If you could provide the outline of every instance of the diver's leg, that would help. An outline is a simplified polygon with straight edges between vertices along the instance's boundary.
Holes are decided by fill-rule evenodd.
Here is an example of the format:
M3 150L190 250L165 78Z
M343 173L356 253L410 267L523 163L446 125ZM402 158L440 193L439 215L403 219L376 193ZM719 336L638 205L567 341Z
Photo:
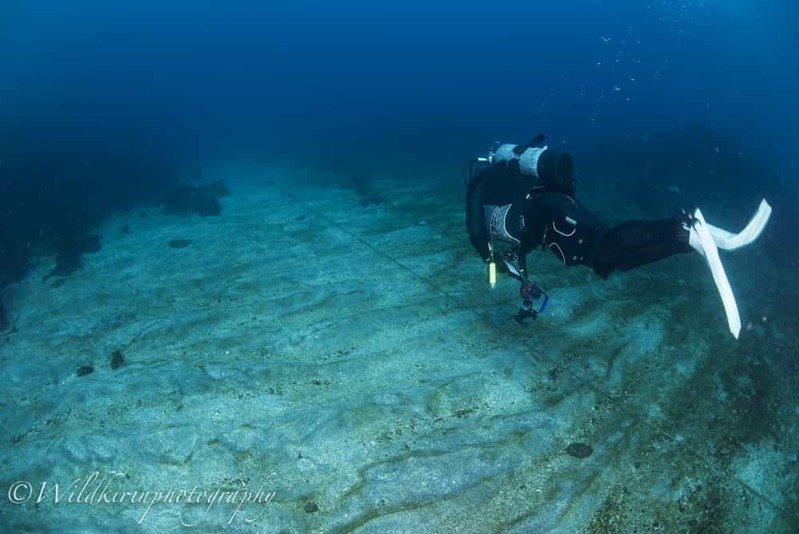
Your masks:
M593 270L605 279L613 270L628 270L681 253L690 252L692 248L689 243L690 234L682 225L678 217L658 220L633 220L622 223L612 228L601 237L593 257Z
M737 340L741 329L741 322L735 297L718 254L718 247L733 250L753 242L762 232L771 213L771 209L767 202L763 201L754 217L741 233L734 234L708 224L699 209L681 213L672 218L652 221L628 221L613 228L601 238L594 257L593 268L601 277L606 277L614 270L625 270L656 261L678 253L696 251L704 258L710 270L723 304L730 331Z

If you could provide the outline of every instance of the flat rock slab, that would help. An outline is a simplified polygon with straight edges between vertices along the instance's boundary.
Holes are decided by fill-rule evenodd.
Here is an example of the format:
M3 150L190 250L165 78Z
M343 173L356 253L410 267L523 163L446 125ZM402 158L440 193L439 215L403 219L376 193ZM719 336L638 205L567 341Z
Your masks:
M3 531L178 531L190 525L205 531L266 532L506 532L795 531L797 524L797 389L785 367L797 347L795 325L777 309L764 309L737 343L727 334L711 282L698 258L680 257L602 282L582 268L564 269L554 258L533 253L529 267L553 298L549 312L523 329L514 320L518 287L508 279L490 291L464 232L461 189L419 182L377 181L372 185L379 202L366 202L341 179L293 169L261 169L242 178L218 172L232 187L220 217L175 219L152 210L107 222L102 251L85 257L85 266L57 288L43 282L44 264L9 292L20 328L1 340L3 487L0 523ZM746 266L729 262L730 278L746 276ZM125 357L112 368L112 354L118 350ZM79 366L93 366L93 373L78 374Z

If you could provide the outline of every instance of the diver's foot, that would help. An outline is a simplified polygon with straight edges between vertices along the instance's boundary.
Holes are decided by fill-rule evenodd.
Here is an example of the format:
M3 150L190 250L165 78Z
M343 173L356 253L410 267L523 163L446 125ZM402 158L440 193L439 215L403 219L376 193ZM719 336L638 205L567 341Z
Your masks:
M701 239L697 231L697 226L702 223L697 217L698 208L692 207L687 210L682 210L674 216L675 224L677 227L678 240L704 256L704 250Z

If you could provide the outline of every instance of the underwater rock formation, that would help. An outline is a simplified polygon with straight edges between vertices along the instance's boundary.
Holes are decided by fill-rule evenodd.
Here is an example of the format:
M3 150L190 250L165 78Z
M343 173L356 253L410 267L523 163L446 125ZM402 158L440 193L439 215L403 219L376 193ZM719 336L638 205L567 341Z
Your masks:
M168 247L175 249L180 249L188 247L192 243L192 239L186 239L176 238L178 239L173 239L168 242Z
M47 276L68 276L77 270L81 265L81 259L84 254L98 252L101 248L100 237L95 235L69 235L58 241L55 259L55 267Z
M123 354L121 350L117 349L112 352L110 363L110 367L112 370L116 370L123 366L125 362Z
M106 139L97 133L52 127L7 125L0 132L0 282L0 294L7 285L21 279L34 258L54 256L56 266L48 276L66 277L80 267L82 255L100 250L100 239L92 233L94 228L112 215L141 206L164 206L165 211L181 214L185 211L203 216L218 215L221 211L218 199L228 193L222 182L188 186L180 183L177 161L149 139ZM0 324L7 321L8 310L0 307Z
M353 189L359 195L361 206L367 207L371 205L380 204L384 203L387 199L377 191L374 186L374 182L372 178L366 174L362 173L357 173L344 183L344 186Z
M571 456L579 459L583 459L589 457L593 452L593 448L589 445L584 443L578 442L574 442L569 444L566 448L566 452Z
M195 213L203 217L219 215L221 211L219 199L230 194L227 188L220 180L204 185L176 184L167 194L163 202L163 209L165 214L181 216L185 217Z

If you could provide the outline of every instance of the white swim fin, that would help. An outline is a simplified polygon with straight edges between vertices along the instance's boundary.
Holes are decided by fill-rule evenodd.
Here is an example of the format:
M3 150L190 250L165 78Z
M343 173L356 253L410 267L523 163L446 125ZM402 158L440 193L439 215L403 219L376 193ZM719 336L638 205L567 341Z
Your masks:
M726 250L735 250L753 242L760 236L766 225L772 212L771 206L763 198L755 214L743 230L736 234L707 223L698 208L692 215L695 222L684 226L689 232L689 244L704 257L710 269L725 310L730 331L737 340L741 329L741 322L736 301L718 253L718 248Z
M764 198L760 204L755 214L744 229L739 234L734 234L726 230L717 227L709 223L705 223L716 244L717 247L726 250L734 250L750 244L760 236L768 221L772 212L772 208Z
M737 340L741 329L741 322L737 305L733 292L720 259L715 241L700 210L696 209L693 214L694 222L689 228L689 244L704 257L711 271L716 286L722 301L727 318L729 330Z

